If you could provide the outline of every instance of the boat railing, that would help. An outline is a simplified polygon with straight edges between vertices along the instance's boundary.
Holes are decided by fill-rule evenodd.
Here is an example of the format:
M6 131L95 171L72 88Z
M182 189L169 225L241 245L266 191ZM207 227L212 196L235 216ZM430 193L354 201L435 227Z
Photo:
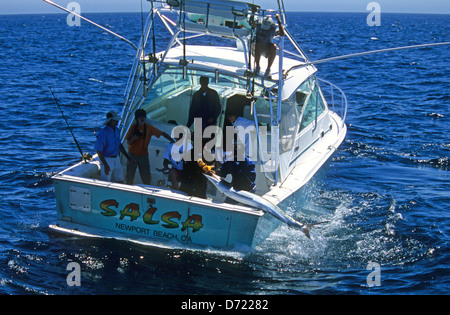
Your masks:
M345 122L347 111L347 105L348 105L346 96L344 92L339 87L332 83L326 80L320 78L316 78L321 82L321 90L324 97L327 102L329 107L342 118L342 124L346 123Z
M122 114L122 123L126 122L131 114L142 105L145 98L146 90L146 85L151 82L156 74L156 67L155 63L150 61L151 56L147 55L146 48L150 33L154 24L154 14L157 10L152 9L147 18L145 26L142 30L142 34L139 45L137 50L135 59L133 64L125 91L124 98L125 105ZM148 64L153 64L153 67L149 67Z

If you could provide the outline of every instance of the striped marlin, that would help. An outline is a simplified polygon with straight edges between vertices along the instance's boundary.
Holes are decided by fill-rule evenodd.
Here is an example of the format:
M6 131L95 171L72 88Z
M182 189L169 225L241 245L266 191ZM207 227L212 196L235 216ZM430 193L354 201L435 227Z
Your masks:
M203 174L217 189L223 193L228 197L236 201L249 206L254 207L268 213L286 224L292 227L299 229L310 239L310 235L309 230L315 225L325 223L325 222L318 223L314 224L304 224L297 221L282 211L279 207L275 205L271 202L264 198L253 193L247 192L248 191L237 190L224 184L220 177L216 175L212 175Z

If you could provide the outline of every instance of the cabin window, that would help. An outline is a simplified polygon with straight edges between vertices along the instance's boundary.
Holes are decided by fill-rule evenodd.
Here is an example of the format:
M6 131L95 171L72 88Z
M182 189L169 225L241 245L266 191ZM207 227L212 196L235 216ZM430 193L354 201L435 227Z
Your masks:
M184 87L191 87L191 82L190 77L183 78L183 69L179 68L175 68L171 69L170 68L160 75L160 76L153 84L153 88L149 91L157 95L152 95L152 98L156 97L160 97L178 89L182 89Z
M301 122L299 131L301 131L315 121L316 115L319 116L325 111L325 106L320 89L317 82L314 78L311 78L302 84L295 94L298 109L301 114Z

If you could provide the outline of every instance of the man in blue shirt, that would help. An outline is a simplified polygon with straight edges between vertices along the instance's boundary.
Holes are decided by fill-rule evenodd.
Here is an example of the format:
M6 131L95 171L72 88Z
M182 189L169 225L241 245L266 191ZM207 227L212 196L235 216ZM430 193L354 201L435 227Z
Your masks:
M98 132L97 136L97 140L94 148L97 152L99 158L101 162L101 180L106 181L110 181L122 183L124 180L123 169L120 161L119 152L121 152L128 156L123 146L120 141L120 131L117 126L120 118L115 111L111 111L106 114L107 119L104 123L105 127Z

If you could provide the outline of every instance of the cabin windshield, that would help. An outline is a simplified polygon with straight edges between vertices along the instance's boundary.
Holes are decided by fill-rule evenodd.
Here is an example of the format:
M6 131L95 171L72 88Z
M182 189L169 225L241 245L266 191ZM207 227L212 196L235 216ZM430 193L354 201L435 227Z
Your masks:
M290 100L291 103L297 104L297 108L298 112L301 122L298 132L300 132L308 126L315 121L315 119L319 116L325 111L326 107L319 85L315 77L311 77L307 80L299 87Z
M200 87L199 81L201 76L205 76L209 78L209 87L217 91L220 99L223 113L226 106L226 101L231 94L241 94L245 96L246 90L246 80L237 76L225 75L222 74L216 78L215 73L192 69L188 69L184 75L183 68L169 66L154 82L149 88L145 101L141 107L145 109L147 113L147 117L153 120L180 125L187 125L189 110L193 95Z
M226 127L231 125L226 116L231 112L247 120L255 122L255 127L265 127L268 132L264 135L264 139L258 139L257 135L252 133L252 138L250 152L255 155L259 154L257 142L266 140L270 143L266 146L270 152L271 131L273 126L277 126L277 104L275 95L276 91L269 91L260 86L255 86L255 98L247 98L248 79L239 76L222 74L216 76L216 72L196 69L187 69L183 74L184 68L177 66L167 66L153 82L149 88L145 99L140 106L147 112L147 117L156 127L170 135L175 126L186 126L189 118L189 112L194 93L200 89L200 77L205 76L209 78L209 87L218 93L221 107L221 112L217 120L217 125L222 131L226 131ZM295 105L283 103L280 122L280 133L276 133L281 139L283 151L290 149L294 143L298 122L298 116ZM216 138L217 142L216 147L226 146L226 141L224 133L219 133ZM129 121L124 125L129 127L132 122L132 115L130 115Z

